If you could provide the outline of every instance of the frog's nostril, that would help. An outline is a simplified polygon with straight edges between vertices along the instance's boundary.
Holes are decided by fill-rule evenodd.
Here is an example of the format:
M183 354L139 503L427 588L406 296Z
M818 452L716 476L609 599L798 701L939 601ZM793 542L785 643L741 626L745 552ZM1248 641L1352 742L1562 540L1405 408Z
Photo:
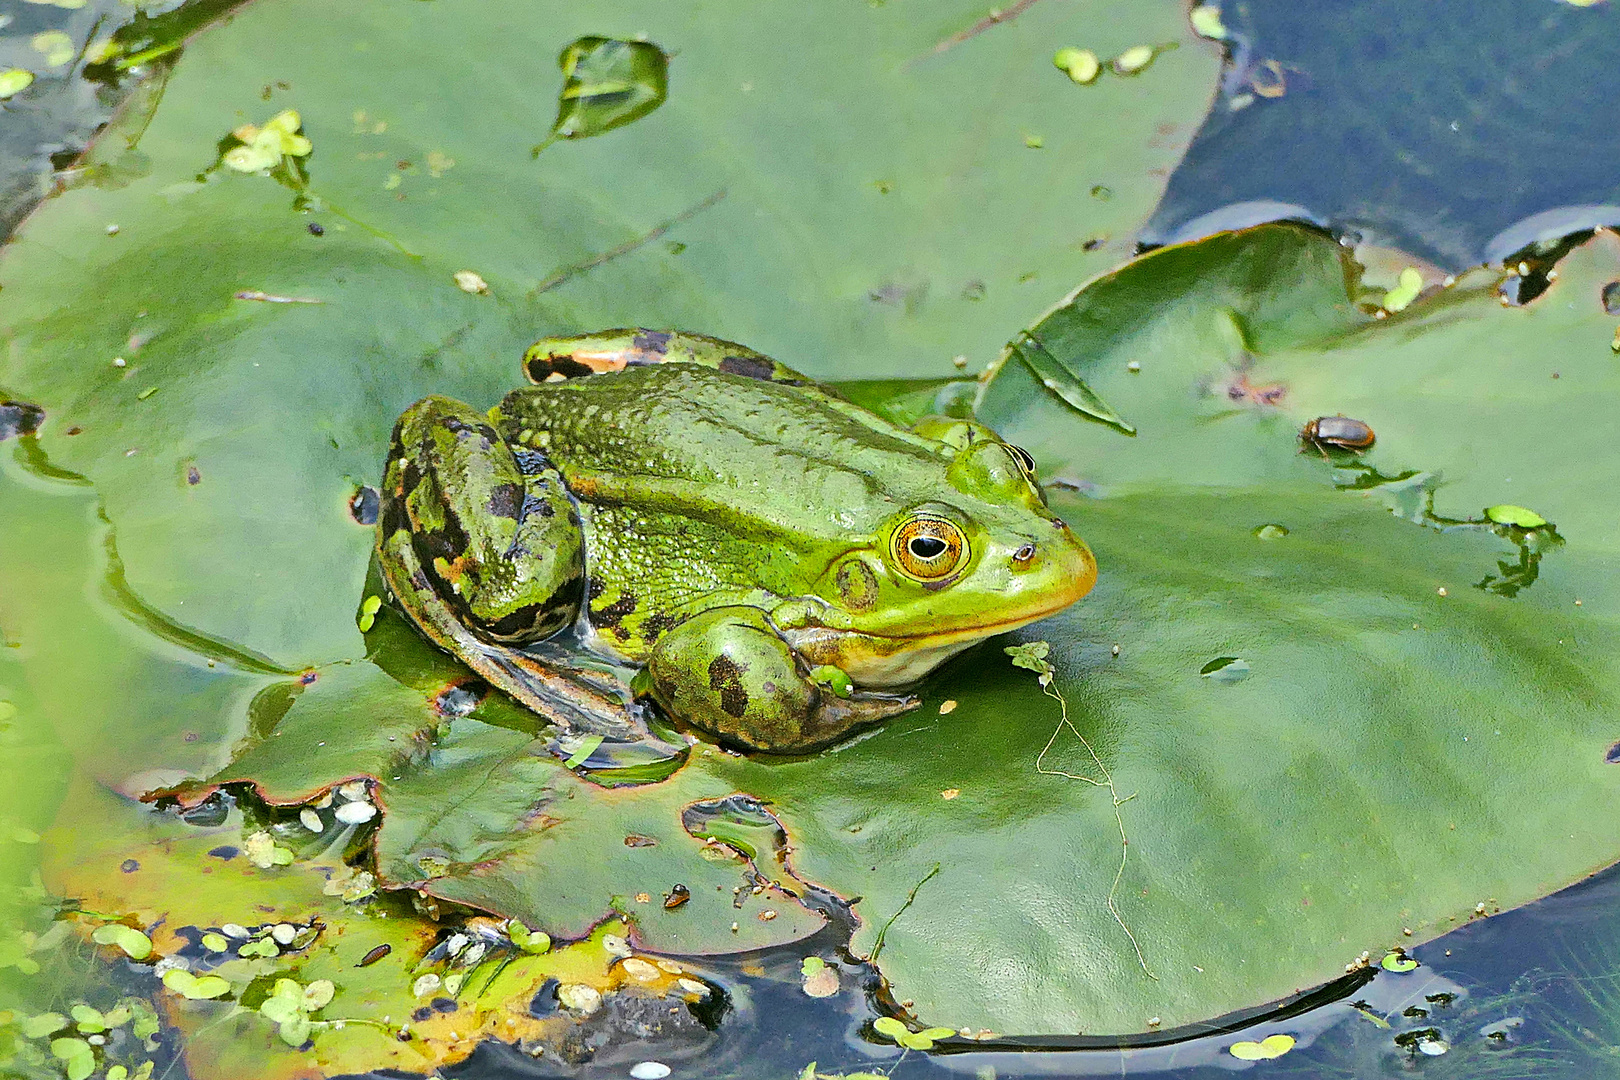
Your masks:
M1022 546L1015 551L1012 557L1014 562L1020 566L1027 565L1033 558L1036 552L1036 544L1030 543Z

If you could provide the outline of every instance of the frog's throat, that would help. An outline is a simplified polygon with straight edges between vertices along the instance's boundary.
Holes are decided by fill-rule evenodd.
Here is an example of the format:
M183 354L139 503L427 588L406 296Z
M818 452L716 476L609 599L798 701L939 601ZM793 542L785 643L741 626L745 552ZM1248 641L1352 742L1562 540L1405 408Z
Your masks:
M822 627L811 627L782 630L783 636L812 666L830 664L842 669L859 688L888 689L908 686L918 681L949 658L978 642L995 635L1011 631L1052 614L1046 611L997 623L960 628L935 634L888 636Z

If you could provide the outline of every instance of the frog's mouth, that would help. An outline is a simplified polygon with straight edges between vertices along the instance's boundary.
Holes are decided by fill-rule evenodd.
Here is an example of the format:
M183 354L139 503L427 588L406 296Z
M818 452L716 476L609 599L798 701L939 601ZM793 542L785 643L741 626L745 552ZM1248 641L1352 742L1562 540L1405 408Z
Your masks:
M936 633L901 637L822 627L809 627L783 632L791 645L813 666L830 664L842 669L859 688L888 689L913 685L949 658L984 639L1020 628L1062 609L1056 608L994 624L983 624Z

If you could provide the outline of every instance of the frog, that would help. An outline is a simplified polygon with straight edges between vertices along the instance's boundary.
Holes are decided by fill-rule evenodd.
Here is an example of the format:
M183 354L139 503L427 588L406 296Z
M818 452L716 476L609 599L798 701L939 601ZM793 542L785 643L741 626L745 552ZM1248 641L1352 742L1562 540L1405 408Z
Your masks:
M395 605L428 639L536 713L557 711L555 640L567 635L577 648L631 670L634 701L650 704L679 728L743 751L797 755L830 745L864 726L918 706L917 684L948 659L976 643L1058 613L1085 596L1098 578L1092 551L1048 504L1030 455L976 420L932 415L903 427L748 346L687 331L628 328L537 341L522 356L527 382L486 412L444 396L429 396L406 408L393 429L383 480L374 554Z

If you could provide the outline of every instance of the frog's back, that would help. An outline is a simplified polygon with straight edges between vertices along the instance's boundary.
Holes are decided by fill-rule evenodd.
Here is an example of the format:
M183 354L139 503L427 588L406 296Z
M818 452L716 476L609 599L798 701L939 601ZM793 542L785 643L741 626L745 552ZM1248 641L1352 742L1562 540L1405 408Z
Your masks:
M817 542L868 534L899 508L937 496L945 482L945 462L935 444L837 398L821 388L754 379L692 364L665 364L514 390L502 403L500 423L508 441L544 451L559 464L571 489L586 504L620 506L707 522L732 534Z

